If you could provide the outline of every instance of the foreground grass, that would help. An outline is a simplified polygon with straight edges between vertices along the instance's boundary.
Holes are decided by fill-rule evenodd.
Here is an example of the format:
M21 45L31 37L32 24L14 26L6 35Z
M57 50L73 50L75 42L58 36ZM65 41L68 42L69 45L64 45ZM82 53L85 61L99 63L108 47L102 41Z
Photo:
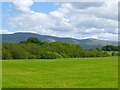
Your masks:
M2 62L3 71L2 75L3 81L2 79L3 84L3 88L117 88L118 86L118 58L116 57L108 57L104 58L87 58L65 59L47 60L7 60Z

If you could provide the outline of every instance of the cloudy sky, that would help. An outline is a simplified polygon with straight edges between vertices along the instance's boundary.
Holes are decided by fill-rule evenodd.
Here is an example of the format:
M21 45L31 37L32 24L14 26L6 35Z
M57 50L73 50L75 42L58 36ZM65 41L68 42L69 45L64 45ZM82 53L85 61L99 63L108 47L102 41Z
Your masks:
M18 32L31 32L43 35L48 35L60 37L70 37L78 39L92 38L106 40L112 40L117 41L118 39L118 3L117 1L111 2L78 2L71 3L65 2L67 3L53 2L34 2L31 0L15 0L12 2L2 2L2 28L0 25L1 30L0 31L5 34L8 34Z

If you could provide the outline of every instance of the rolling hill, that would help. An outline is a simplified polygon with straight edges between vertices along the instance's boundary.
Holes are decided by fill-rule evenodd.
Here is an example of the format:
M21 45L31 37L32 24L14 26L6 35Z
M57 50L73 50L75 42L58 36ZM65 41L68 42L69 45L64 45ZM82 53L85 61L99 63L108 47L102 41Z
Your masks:
M56 41L65 42L69 42L75 44L77 44L86 49L93 49L97 47L101 47L107 45L116 45L119 43L116 41L109 41L105 40L91 39L80 39L66 38L63 37L63 38L51 36L45 35L41 35L33 33L24 33L20 32L22 33L7 34L1 34L2 36L2 41L0 41L1 42L10 42L19 43L21 41L26 40L30 37L35 37L41 40L42 41L52 42Z

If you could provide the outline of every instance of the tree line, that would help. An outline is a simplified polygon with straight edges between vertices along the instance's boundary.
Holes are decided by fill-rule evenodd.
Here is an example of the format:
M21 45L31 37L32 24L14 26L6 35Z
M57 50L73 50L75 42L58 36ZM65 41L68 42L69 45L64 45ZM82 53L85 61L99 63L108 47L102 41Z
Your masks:
M120 50L120 46L108 45L105 46L104 47L103 45L102 50L107 51L119 51Z
M27 41L22 41L19 43L3 43L2 48L2 59L48 59L65 58L71 58L88 57L106 57L110 55L105 51L99 50L94 49L96 50L86 50L82 48L78 45L73 44L66 42L43 42L36 38L32 37L26 40Z
M120 56L120 51L119 53L120 49L120 46L109 45L105 45L107 46L103 46L102 48L97 48L95 49L99 51L103 50L101 51L106 51L112 54L109 55L114 56Z

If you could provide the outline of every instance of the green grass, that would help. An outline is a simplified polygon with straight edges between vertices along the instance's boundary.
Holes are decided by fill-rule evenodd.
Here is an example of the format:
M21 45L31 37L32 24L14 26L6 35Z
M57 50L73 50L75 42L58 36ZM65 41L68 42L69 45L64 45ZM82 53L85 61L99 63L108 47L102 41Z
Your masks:
M101 58L87 58L65 59L47 60L8 60L2 61L2 69L3 71L2 76L3 88L117 88L118 86L118 58L116 57L105 57Z

